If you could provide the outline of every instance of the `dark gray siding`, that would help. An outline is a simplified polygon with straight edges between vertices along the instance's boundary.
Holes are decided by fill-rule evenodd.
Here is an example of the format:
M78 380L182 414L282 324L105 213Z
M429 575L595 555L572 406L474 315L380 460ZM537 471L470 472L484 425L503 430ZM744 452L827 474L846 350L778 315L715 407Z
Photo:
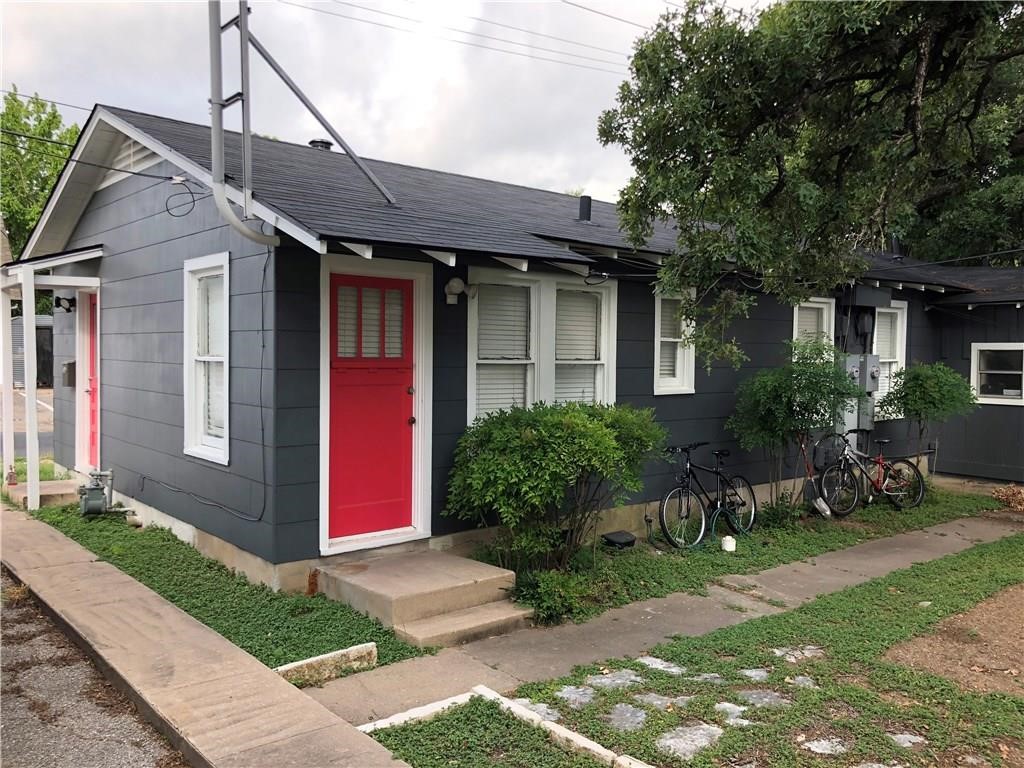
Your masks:
M131 177L95 193L67 247L103 243L106 256L94 268L101 279L100 306L101 464L114 469L116 489L271 561L277 560L273 497L274 465L272 458L275 394L272 295L275 272L272 253L232 232L203 190L193 211L176 218L165 212L166 198L182 189L149 178ZM230 251L230 466L223 466L183 455L183 263L185 259ZM55 439L58 461L73 466L74 438L73 391L59 386L55 394ZM59 347L57 366L74 354L74 316L57 312ZM179 172L164 162L148 171L155 174Z

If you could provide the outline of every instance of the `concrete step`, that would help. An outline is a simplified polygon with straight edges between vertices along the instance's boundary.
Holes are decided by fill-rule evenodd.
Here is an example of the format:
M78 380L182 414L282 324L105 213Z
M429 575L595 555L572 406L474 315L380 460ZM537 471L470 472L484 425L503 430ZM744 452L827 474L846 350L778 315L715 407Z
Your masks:
M534 610L514 604L511 600L502 600L397 625L393 628L399 638L417 647L440 646L452 646L507 633L527 626Z
M379 620L386 626L404 625L418 620L505 600L516 582L514 572L443 552L427 550L418 552L391 554L321 567L318 576L318 590L331 598L345 603Z
M65 505L79 502L78 487L83 484L81 480L70 479L64 480L40 481L40 507ZM22 482L17 485L7 487L7 491L10 498L15 505L23 509L27 509L28 503L28 482Z

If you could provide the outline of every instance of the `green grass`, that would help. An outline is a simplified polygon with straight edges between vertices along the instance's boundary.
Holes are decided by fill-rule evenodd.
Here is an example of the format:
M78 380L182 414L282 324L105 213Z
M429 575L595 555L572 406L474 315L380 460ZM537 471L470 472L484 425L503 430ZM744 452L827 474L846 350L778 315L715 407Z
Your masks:
M793 697L793 707L780 710L749 709L745 716L762 724L748 729L728 727L719 743L687 764L695 768L757 761L759 765L783 766L836 765L894 761L907 765L932 765L960 749L984 757L996 766L1004 764L998 743L1024 736L1024 699L1002 694L981 695L965 692L949 680L889 663L882 658L888 647L931 630L941 618L964 611L1007 586L1024 582L1024 538L1024 533L905 570L819 599L791 612L757 619L699 637L678 639L653 649L652 654L688 668L689 673L720 672L732 685L714 686L654 672L634 662L615 660L577 670L574 674L558 680L523 686L517 694L549 703L563 712L563 723L615 751L625 752L654 765L677 765L653 746L660 733L697 720L721 724L721 717L712 709L717 701L744 702L730 693L733 689L769 687ZM669 695L696 695L684 710L665 713L649 710L644 729L627 735L610 729L601 717L617 702L630 702L635 690L599 692L596 702L580 711L571 710L552 694L564 684L577 685L601 668L631 667L647 679L642 689ZM853 749L842 758L815 758L796 744L797 735L836 735L851 740ZM804 644L821 645L828 655L794 666L774 657L771 648ZM885 730L918 733L930 742L914 753L893 745ZM766 667L772 670L768 683L755 684L738 675L739 668ZM784 678L797 674L809 674L821 688L817 691L792 688Z
M75 507L52 507L38 510L34 515L150 588L267 665L272 667L373 640L377 643L379 663L384 665L424 653L398 640L390 629L346 606L320 595L310 596L277 592L249 581L176 538L169 530L153 527L134 529L119 516L108 515L93 519L82 518Z
M373 736L399 758L418 768L595 768L600 764L589 758L574 754L550 741L545 732L504 712L493 702L474 697L470 702L435 719L374 732Z
M45 481L67 479L69 476L65 473L57 473L52 457L42 457L40 460L39 477L40 481ZM23 457L17 457L15 460L15 470L19 483L27 482L27 460Z
M999 503L985 496L953 493L931 488L924 504L913 510L898 511L883 503L859 510L845 521L811 518L798 524L780 528L755 528L753 534L738 538L736 554L725 554L713 545L685 551L657 551L641 542L633 549L616 552L599 549L595 559L587 549L580 554L572 570L566 573L547 572L520 577L516 599L535 608L538 621L549 623L565 620L584 621L613 607L677 592L704 594L707 584L727 574L750 573L851 546L867 540L925 527L958 518L975 515L984 509L997 508Z

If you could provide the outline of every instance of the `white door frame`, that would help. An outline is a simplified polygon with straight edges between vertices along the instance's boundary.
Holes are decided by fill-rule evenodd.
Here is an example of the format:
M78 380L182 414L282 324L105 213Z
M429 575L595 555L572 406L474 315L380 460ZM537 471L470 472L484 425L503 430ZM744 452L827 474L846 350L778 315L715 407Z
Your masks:
M320 325L319 476L319 548L322 556L372 548L426 538L431 535L432 437L432 370L433 264L380 259L368 260L356 255L327 254L321 257L320 288ZM330 278L333 273L412 280L413 286L414 353L413 358L414 413L416 418L412 452L412 526L333 539L329 539L330 410L331 316Z
M75 358L76 362L75 381L75 443L74 470L84 473L102 466L101 445L101 359L102 334L101 330L100 293L98 289L77 289L75 296ZM97 466L93 467L89 461L89 409L88 378L90 293L96 296L96 317L97 340L96 348L97 388Z

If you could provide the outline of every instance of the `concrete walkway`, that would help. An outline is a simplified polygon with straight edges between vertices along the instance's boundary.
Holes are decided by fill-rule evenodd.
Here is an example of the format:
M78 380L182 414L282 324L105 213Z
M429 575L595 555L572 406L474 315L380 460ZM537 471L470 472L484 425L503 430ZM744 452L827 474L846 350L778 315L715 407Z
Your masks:
M965 518L875 541L750 575L724 577L721 586L709 586L707 597L678 593L610 610L589 622L523 630L441 651L437 656L417 658L329 682L321 688L304 689L307 694L350 723L361 724L464 692L479 683L506 694L525 682L541 681L569 674L575 666L623 656L636 657L677 635L699 635L754 618L780 612L827 594L924 562L1024 531L1024 526L1010 521L981 518Z
M97 561L97 557L49 526L13 509L2 509L2 558L4 566L31 590L66 633L92 657L102 672L127 694L139 711L181 751L192 765L216 768L397 767L406 765L393 759L389 751L287 682L263 664L113 566Z

